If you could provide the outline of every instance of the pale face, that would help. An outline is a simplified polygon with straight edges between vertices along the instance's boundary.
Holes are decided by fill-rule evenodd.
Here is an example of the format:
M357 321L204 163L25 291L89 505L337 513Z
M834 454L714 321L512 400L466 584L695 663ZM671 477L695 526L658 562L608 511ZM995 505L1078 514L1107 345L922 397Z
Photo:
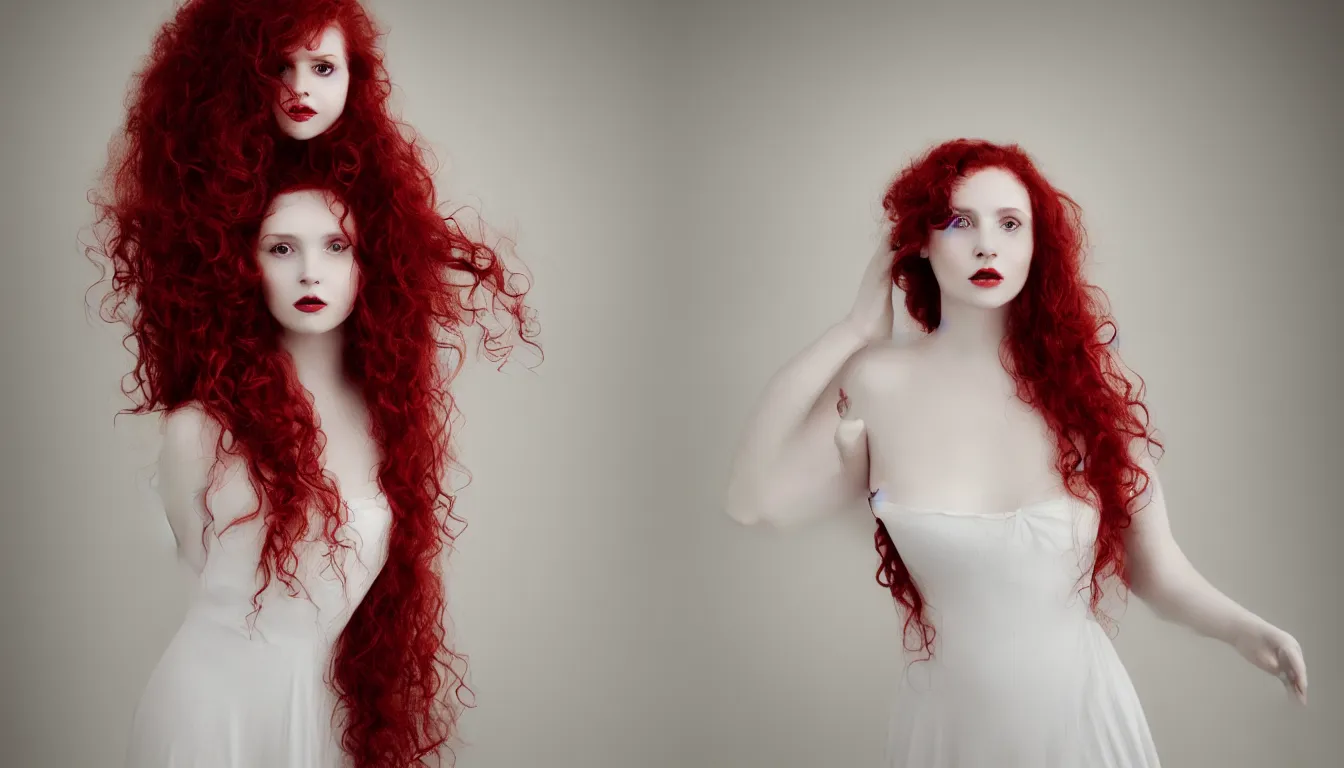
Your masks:
M344 111L350 80L344 35L338 26L327 27L314 42L287 52L280 74L283 87L279 88L273 110L281 130L290 137L300 140L307 140L322 134L334 124Z
M268 309L287 332L301 334L322 334L337 329L353 311L359 281L359 269L354 257L352 242L354 227L350 216L345 218L345 232L340 217L344 208L331 194L315 190L300 190L277 195L261 227L256 250Z
M932 231L929 243L921 254L929 260L944 300L989 309L1001 307L1017 296L1026 282L1034 247L1029 192L1013 173L999 168L986 168L974 172L959 182L951 197L952 215L946 228ZM997 278L986 270L997 272Z

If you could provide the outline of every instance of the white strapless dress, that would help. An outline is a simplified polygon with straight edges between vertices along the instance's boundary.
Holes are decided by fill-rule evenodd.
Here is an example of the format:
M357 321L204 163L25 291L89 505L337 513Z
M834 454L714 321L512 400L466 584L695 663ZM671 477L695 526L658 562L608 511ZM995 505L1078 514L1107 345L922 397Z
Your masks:
M1157 768L1159 761L1137 694L1110 640L1089 609L1091 563L1098 522L1097 509L1068 495L1004 513L978 514L916 508L892 502L879 490L870 501L874 515L884 523L925 602L926 618L936 632L931 660L914 653L898 681L884 764L890 768Z
M333 720L337 699L327 682L333 646L386 561L390 513L383 495L348 503L349 515L336 537L352 546L335 552L345 580L332 568L325 541L305 541L299 550L299 585L307 591L293 597L276 578L262 597L262 611L253 615L252 598L260 583L257 572L263 529L258 519L216 535L211 533L206 561L184 621L152 673L135 711L126 768L331 768L347 764Z

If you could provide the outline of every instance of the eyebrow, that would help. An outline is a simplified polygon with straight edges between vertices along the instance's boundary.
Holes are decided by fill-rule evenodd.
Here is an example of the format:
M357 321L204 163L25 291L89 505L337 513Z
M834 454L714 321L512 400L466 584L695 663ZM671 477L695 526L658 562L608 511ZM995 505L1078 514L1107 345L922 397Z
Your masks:
M268 233L262 235L260 239L264 239L273 238L280 239L299 240L304 239L299 236L287 233ZM341 232L333 232L322 235L321 239L327 240L334 239L348 239L348 236Z
M332 64L345 59L339 52L321 51L309 51L301 47L287 54L287 58L291 60L299 58L302 52L306 53L307 58L325 60Z
M1025 218L1027 215L1022 211L1014 207L1003 207L996 210L997 215L1015 214ZM975 213L970 209L964 208L952 207L953 212L961 214L968 214Z

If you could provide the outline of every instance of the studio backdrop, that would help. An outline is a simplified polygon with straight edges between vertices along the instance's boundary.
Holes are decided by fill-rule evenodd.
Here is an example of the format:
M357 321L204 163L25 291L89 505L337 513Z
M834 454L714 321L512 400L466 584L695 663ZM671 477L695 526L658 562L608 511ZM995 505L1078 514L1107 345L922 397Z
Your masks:
M1339 255L1341 13L1311 2L968 3L367 0L381 26L397 107L433 149L442 198L470 206L514 242L531 275L545 361L534 367L472 359L452 390L465 419L455 437L472 482L460 491L458 511L469 521L447 573L455 645L468 654L477 707L464 714L459 766L822 768L878 765L900 656L900 617L878 584L869 510L783 532L739 527L722 513L729 463L750 410L771 374L847 311L878 236L883 188L915 154L954 136L1019 143L1084 210L1090 246L1086 275L1109 295L1123 359L1147 381L1146 400L1167 451L1159 467L1177 541L1212 583L1301 641L1310 671L1310 707L1296 707L1278 684L1224 647L1162 622L1135 599L1119 617L1115 643L1139 693L1165 766L1334 766L1344 760L1344 606L1338 598L1344 521L1339 500L1344 260ZM150 482L159 441L156 417L112 417L130 404L120 390L133 358L90 308L99 271L82 254L94 213L87 199L125 112L126 85L173 6L171 0L50 0L9 10L0 41L8 78L2 88L4 386L3 713L0 764L36 768L114 765L124 751L134 703L182 615L189 588ZM914 333L897 304L898 333Z

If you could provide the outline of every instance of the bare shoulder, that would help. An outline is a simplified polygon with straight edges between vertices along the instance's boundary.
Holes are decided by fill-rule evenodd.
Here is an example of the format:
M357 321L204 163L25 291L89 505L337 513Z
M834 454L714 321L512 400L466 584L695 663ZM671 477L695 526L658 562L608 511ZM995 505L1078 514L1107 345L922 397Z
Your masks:
M205 439L218 436L218 422L206 412L198 402L192 401L166 412L162 419L162 432L165 442L171 444L176 448L183 449L194 447Z
M197 402L191 402L167 412L163 417L161 427L163 441L159 457L160 466L166 465L168 469L196 473L205 471L213 460L221 431L218 421L211 416Z
M850 358L840 376L841 387L860 396L869 395L888 395L902 388L909 379L915 367L918 356L917 343L909 340L890 340L866 346Z
M158 461L158 491L181 558L199 573L204 566L207 554L201 540L207 517L202 511L221 432L219 422L205 411L197 402L185 404L165 413L161 422L162 441Z

